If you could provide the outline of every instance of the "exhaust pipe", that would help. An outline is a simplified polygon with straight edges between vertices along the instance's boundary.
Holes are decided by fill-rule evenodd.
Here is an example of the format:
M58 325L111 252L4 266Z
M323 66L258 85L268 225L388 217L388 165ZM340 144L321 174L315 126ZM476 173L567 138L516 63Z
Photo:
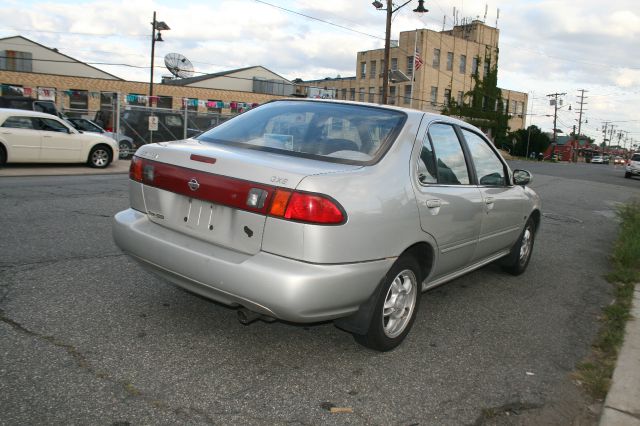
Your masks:
M257 320L261 317L261 315L255 312L249 310L245 308L239 308L237 312L238 319L240 323L244 325L248 325L253 322Z

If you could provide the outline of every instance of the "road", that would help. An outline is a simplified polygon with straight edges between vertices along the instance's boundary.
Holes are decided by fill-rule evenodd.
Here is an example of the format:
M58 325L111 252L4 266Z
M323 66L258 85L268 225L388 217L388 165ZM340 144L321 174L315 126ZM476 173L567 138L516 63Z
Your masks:
M640 197L640 179L624 179L612 166L578 165L514 162L512 166L529 168L535 175L532 185L543 197L545 215L528 272L512 278L493 264L425 294L413 330L401 347L389 353L374 353L357 345L350 336L329 323L306 326L258 322L246 327L238 323L235 311L181 290L146 273L114 246L111 236L111 216L127 206L127 175L0 178L2 244L0 251L0 424L94 424L117 425L187 423L192 424L472 424L486 420L489 414L506 410L527 417L546 409L565 421L579 414L581 397L569 375L588 352L598 327L597 316L612 298L611 286L603 279L617 228L615 207L633 197ZM331 406L349 408L353 413L330 413Z

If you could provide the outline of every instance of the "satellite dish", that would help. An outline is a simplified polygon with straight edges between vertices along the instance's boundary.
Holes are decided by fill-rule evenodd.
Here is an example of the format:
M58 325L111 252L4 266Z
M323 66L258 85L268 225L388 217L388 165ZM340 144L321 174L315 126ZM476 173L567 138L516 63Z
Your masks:
M188 78L193 76L194 71L192 63L184 56L178 53L169 53L165 56L164 60L166 68L176 77L181 78Z

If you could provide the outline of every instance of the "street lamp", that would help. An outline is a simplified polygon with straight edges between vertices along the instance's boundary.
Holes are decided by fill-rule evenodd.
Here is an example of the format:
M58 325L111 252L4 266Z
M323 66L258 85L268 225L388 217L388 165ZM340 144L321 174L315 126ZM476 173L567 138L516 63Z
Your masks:
M387 98L389 74L390 39L392 15L401 8L408 4L412 0L409 0L394 9L392 0L386 0L386 9L383 9L383 3L377 0L374 0L372 4L377 10L386 10L386 22L385 39L384 58L383 83L382 104L387 104ZM418 7L412 11L419 13L424 13L429 11L424 8L424 0L418 0Z
M156 21L156 13L154 10L153 15L152 25L151 44L151 58L150 75L149 98L149 103L151 107L153 100L153 87L154 65L155 43L164 41L161 36L160 31L170 30L170 27L163 21Z

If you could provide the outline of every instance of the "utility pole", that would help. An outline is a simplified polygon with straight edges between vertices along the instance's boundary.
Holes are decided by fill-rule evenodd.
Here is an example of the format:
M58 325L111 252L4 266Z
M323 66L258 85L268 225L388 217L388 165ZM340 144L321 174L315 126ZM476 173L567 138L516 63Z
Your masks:
M566 95L566 93L554 93L546 95L549 97L553 97L554 99L550 101L553 104L554 108L553 134L553 139L552 146L551 157L552 159L557 145L557 121L558 101L558 97Z
M611 123L608 121L606 121L602 124L604 124L603 131L602 129L603 135L602 154L604 160L605 153L605 149L607 140L607 133L608 125Z
M580 99L578 103L580 106L578 122L578 139L581 133L581 128L583 109L583 105L587 105L584 101L584 93L589 91L584 89L580 89L579 92L581 92Z

